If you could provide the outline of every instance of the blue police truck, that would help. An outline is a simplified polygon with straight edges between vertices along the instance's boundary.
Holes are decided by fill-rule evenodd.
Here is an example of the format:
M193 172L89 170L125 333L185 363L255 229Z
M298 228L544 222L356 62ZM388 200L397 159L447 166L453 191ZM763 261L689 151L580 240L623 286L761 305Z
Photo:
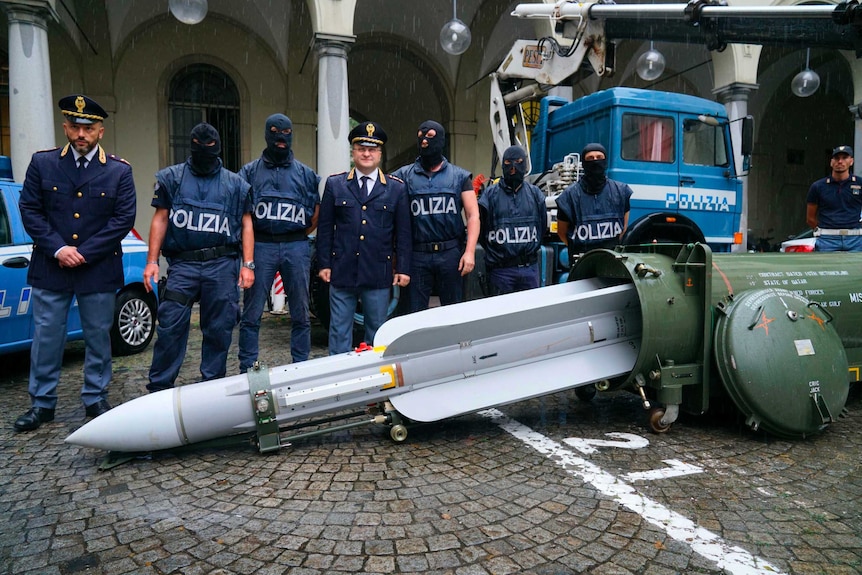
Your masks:
M570 102L554 96L542 98L538 118L530 139L533 180L547 194L552 235L549 243L554 244L556 221L555 197L580 177L580 150L590 142L602 143L608 151L608 177L627 183L633 190L628 230L620 243L628 245L657 242L687 243L700 242L709 244L713 251L726 252L741 242L740 221L743 206L741 172L735 164L728 118L724 107L719 103L688 95L619 87L601 91ZM745 158L750 154L753 129L751 117L741 119L742 153ZM563 245L555 245L557 280L569 265Z

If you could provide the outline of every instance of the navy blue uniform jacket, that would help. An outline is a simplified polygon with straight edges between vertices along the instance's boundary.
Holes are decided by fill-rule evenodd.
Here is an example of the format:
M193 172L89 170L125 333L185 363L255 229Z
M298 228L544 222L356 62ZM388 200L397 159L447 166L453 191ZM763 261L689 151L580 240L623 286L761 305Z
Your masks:
M320 208L317 242L319 269L331 269L331 285L344 289L377 289L391 287L394 273L409 275L412 246L409 198L403 181L378 171L378 180L370 194L360 191L356 170L330 176L326 182Z
M33 155L27 171L19 203L24 227L35 243L28 273L28 283L37 288L82 294L115 291L124 285L121 241L133 227L136 213L136 195L131 166L126 162L104 152L101 146L87 167L79 171L68 145L63 148L37 152ZM88 263L74 268L61 268L54 254L63 245L76 246Z

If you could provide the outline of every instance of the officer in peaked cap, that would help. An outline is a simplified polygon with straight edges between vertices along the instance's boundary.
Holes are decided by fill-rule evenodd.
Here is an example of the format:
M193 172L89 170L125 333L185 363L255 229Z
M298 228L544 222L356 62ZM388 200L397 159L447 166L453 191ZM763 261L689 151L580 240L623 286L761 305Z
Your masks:
M387 135L380 125L374 122L368 121L358 125L351 130L348 136L348 140L352 144L368 147L379 147L384 145L387 140Z
M34 153L26 173L19 204L24 226L34 242L27 280L32 286L32 307L34 330L29 379L30 409L13 423L16 431L31 431L54 418L66 330L66 318L72 302L76 299L85 341L85 355L81 396L87 417L95 417L110 409L107 396L112 373L111 338L116 291L124 285L121 241L134 225L136 210L136 194L131 168L127 162L104 152L100 144L104 131L103 121L108 115L99 104L84 95L71 95L61 99L58 104L64 118L63 129L68 142L64 147Z
M365 343L372 343L377 330L386 319L392 286L408 286L412 240L408 194L403 181L380 170L382 147L387 139L384 131L376 122L365 122L355 127L348 135L354 167L348 172L332 175L327 179L321 201L317 240L317 251L320 279L329 284L330 308L329 355L347 352L352 348L353 320L357 303L361 300L364 315Z
M852 147L848 145L839 145L832 150L830 163L831 173L828 177L815 181L811 186L807 196L806 221L814 230L816 251L862 251L862 180L853 174L854 154Z

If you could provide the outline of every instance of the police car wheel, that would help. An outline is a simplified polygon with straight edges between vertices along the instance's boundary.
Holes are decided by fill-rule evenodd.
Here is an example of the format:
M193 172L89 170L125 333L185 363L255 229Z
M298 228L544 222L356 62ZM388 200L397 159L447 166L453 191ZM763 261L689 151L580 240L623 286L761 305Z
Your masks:
M132 288L117 295L115 307L114 323L111 331L112 353L116 356L136 354L144 350L151 342L155 332L156 310L156 304L152 294L148 294L141 288Z

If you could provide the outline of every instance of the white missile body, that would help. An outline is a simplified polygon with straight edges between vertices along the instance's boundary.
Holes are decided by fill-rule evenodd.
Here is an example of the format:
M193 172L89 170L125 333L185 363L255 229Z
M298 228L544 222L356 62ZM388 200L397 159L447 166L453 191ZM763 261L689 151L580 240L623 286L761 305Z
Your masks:
M612 285L605 280L595 278L436 308L388 320L378 331L372 349L270 368L268 374L278 425L376 402L389 401L400 414L413 421L428 422L544 395L630 373L636 361L640 345L642 322L639 299L632 284ZM232 435L256 432L257 419L248 376L244 374L149 394L120 405L78 429L67 438L66 443L112 451L129 452L167 449Z

